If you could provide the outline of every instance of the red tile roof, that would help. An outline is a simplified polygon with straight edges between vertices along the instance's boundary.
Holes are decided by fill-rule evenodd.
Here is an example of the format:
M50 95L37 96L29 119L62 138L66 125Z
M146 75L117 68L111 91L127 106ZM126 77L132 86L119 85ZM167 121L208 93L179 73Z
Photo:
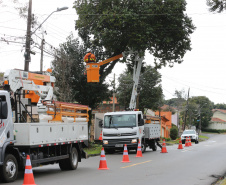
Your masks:
M219 118L211 118L211 121L216 122L226 122L226 121Z
M220 109L213 109L213 113L214 112L218 111L226 114L226 110Z

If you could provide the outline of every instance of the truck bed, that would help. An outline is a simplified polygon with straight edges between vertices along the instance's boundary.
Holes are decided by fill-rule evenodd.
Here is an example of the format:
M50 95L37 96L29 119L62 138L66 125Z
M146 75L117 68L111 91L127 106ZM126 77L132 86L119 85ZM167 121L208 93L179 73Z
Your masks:
M14 123L15 135L16 142L15 145L20 146L26 146L41 145L53 143L59 143L73 141L81 141L88 140L88 127L87 122L83 122L63 123L56 122L54 123Z
M145 124L144 126L145 138L150 139L160 138L161 127L160 124Z

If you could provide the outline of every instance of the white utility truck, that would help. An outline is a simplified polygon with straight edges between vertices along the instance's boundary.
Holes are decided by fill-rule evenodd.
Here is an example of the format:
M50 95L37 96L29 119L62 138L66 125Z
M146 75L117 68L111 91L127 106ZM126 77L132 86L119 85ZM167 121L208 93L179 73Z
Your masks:
M135 149L136 151L138 145L139 139L142 147L142 152L145 152L147 145L154 151L158 150L156 144L160 147L162 146L158 142L160 139L161 126L160 123L160 117L158 122L152 123L148 116L145 116L145 120L141 111L134 111L136 108L136 101L138 85L142 62L145 57L141 57L137 54L135 58L136 62L134 66L133 77L133 88L129 108L129 110L133 111L111 112L104 114L104 120L99 122L99 126L102 127L102 133L103 145L106 152L111 153L118 149L123 150L124 143L125 145L126 143L129 150Z
M87 106L76 104L53 101L53 89L55 78L48 73L44 74L40 74L17 70L9 70L11 71L4 76L4 90L0 90L0 178L5 182L11 182L16 180L18 172L18 170L22 170L25 168L26 156L30 155L32 167L43 165L58 163L62 170L75 170L82 158L87 158L87 156L83 149L88 143L88 111L91 109ZM37 114L34 118L35 110ZM14 119L16 123L12 123Z
M147 120L143 118L143 115L141 111L123 111L121 112L109 112L104 115L104 121L100 121L100 127L102 127L103 146L106 152L110 153L114 153L115 150L123 150L124 144L128 144L127 145L128 150L137 150L139 139L141 143L142 152L145 152L147 145L154 151L158 150L156 145L160 139L160 124L158 123L152 124L154 123L145 123Z

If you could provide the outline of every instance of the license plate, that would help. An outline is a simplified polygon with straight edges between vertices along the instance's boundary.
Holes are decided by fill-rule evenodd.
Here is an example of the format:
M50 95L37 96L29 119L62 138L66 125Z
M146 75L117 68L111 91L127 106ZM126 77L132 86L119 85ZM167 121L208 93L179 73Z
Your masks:
M116 144L115 147L123 147L123 144Z

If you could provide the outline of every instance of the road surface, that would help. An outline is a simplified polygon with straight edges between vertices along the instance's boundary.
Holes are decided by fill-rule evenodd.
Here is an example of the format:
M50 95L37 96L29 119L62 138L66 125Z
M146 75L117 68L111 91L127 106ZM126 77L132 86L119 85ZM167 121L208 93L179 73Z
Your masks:
M139 184L146 185L152 184L153 185L209 185L215 181L217 176L224 174L226 170L226 135L220 134L222 135L215 135L208 140L195 145L193 142L191 147L187 147L182 150L177 150L178 145L167 146L167 153L159 153L161 152L160 148L154 152L148 148L141 158L136 158L136 153L134 152L129 153L130 163L121 163L123 155L120 153L106 155L107 166L110 170L98 170L100 160L100 156L92 157L83 160L79 165L77 170L73 171L61 171L57 164L37 168L33 168L34 177L36 185L114 185L135 185ZM20 173L17 181L10 184L12 185L23 185L23 173Z

